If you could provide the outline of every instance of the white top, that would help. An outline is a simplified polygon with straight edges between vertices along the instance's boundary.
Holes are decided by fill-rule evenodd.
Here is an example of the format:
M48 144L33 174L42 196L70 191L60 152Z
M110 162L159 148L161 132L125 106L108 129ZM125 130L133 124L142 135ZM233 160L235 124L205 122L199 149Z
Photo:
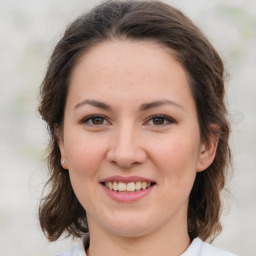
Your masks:
M200 238L195 238L189 247L181 256L237 256L231 253L215 247L207 243L203 242ZM85 245L87 248L89 240L88 236L87 236L80 240L78 244L62 254L58 255L59 256L86 256L85 249Z

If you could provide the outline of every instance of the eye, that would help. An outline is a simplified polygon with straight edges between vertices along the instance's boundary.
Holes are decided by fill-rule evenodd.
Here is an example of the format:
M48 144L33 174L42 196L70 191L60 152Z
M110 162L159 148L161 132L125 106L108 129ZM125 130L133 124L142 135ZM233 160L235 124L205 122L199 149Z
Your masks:
M163 126L174 123L176 122L171 118L165 115L153 115L155 116L151 116L151 117L147 122L147 124L157 126Z
M105 125L109 124L109 122L104 116L98 115L92 115L87 117L82 120L82 123L87 124L93 126L98 126Z

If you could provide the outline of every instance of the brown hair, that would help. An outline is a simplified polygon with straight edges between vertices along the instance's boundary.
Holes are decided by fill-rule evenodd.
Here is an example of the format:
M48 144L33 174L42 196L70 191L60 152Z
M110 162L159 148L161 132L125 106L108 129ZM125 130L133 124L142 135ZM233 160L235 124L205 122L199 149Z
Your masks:
M80 238L88 230L85 211L77 199L72 188L68 172L61 167L60 160L60 152L55 131L55 127L62 127L63 117L71 74L79 58L87 51L98 43L108 40L120 40L153 41L172 49L176 52L177 58L187 72L192 94L196 105L202 141L208 141L211 136L218 136L219 141L215 159L208 169L197 174L195 182L190 194L188 212L188 229L191 240L198 236L204 240L217 236L221 232L220 216L221 206L220 193L225 184L227 166L230 161L230 151L228 143L229 133L229 124L227 120L227 112L224 101L224 69L222 60L203 34L185 15L178 10L159 1L117 1L113 0L100 4L88 13L78 18L67 28L63 37L56 46L51 57L46 75L41 87L41 102L39 108L40 113L47 124L50 135L48 162L50 178L47 184L50 188L49 192L41 201L39 212L40 224L48 239L52 241L56 240L64 233ZM212 124L218 124L219 132L214 131Z

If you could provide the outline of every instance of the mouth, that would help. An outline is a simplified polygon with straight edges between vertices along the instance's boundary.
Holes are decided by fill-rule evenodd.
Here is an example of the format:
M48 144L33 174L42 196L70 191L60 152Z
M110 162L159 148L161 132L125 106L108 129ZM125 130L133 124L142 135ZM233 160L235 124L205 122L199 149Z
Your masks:
M116 175L118 176L113 176L106 178L100 182L100 183L104 190L106 194L107 195L112 199L119 202L126 203L138 201L152 193L156 184L158 184L156 182L150 179L144 178L146 177L132 176L127 177Z
M138 192L143 190L147 190L148 189L156 184L155 182L140 181L134 182L127 182L129 183L114 181L107 181L105 182L101 182L101 184L109 189L117 192L130 193Z

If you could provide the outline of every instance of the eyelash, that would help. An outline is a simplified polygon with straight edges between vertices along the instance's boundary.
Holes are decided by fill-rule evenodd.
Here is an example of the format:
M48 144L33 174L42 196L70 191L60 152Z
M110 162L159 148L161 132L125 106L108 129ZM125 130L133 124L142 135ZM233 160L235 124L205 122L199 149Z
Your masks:
M87 124L91 126L100 126L105 125L104 122L106 121L109 123L107 124L111 124L105 116L101 115L90 115L83 119L82 122L83 124ZM144 124L146 124L153 120L158 118L159 119L163 119L164 123L165 124L150 124L148 125L162 127L171 124L176 123L176 121L168 116L160 114L158 114L150 116ZM93 119L100 118L103 122L104 123L100 124L91 123L89 122L93 122Z
M92 126L96 126L105 125L103 124L97 124L99 125L91 123L88 122L93 121L94 117L96 120L96 118L100 118L103 119L103 122L106 121L109 123L110 123L105 116L101 115L92 115L88 116L82 120L83 125L84 124L88 123L87 124Z
M152 120L153 122L153 119L157 119L158 118L163 119L165 123L163 124L158 124L160 125L154 124L151 125L158 126L163 126L161 127L171 124L176 123L176 121L168 116L161 114L155 114L157 115L153 115L145 122L147 123Z

